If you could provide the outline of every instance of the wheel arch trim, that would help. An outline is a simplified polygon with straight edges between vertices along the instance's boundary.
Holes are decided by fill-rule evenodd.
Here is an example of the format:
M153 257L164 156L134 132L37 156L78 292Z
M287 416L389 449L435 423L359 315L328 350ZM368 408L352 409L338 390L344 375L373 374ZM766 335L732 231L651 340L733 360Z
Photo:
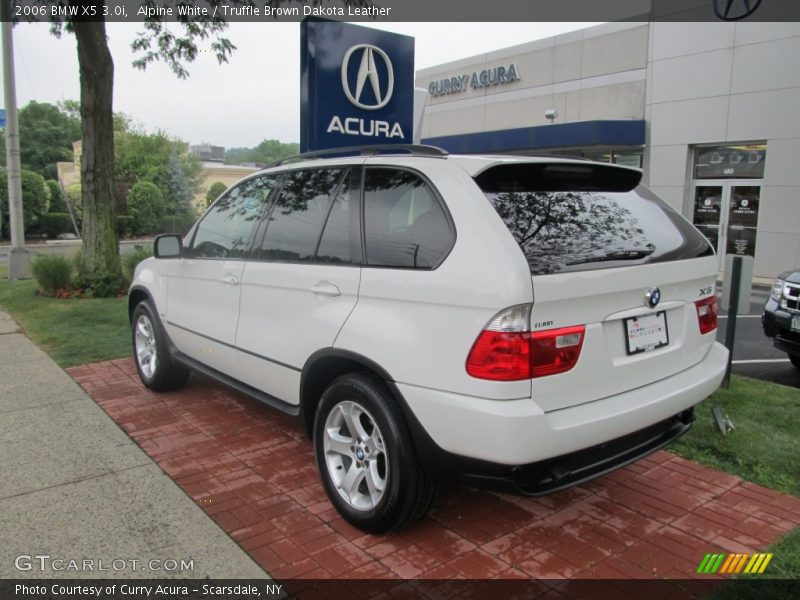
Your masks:
M302 369L299 394L300 406L300 419L309 437L313 437L313 426L315 409L324 389L315 388L312 380L314 367L332 359L332 365L338 359L359 365L379 377L386 385L393 399L400 408L417 452L427 457L426 468L432 476L440 470L439 466L445 462L441 457L446 453L435 443L409 406L390 373L382 366L364 355L348 350L330 347L315 351L306 361ZM314 398L315 392L320 393ZM313 410L308 409L313 406Z
M149 300L153 306L157 313L157 309L153 297L149 290L143 286L134 284L130 288L128 294L128 312L129 322L131 321L136 305L143 300L138 300L134 303L134 299L144 297L144 299Z

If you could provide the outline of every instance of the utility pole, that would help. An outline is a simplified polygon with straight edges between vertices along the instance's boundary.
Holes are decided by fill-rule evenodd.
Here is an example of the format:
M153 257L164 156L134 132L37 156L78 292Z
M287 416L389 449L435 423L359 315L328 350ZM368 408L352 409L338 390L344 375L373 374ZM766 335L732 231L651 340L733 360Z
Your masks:
M5 101L6 107L6 166L8 186L8 199L10 219L11 250L8 256L8 279L26 279L31 277L30 264L30 255L25 247L22 200L20 152L19 145L19 127L15 85L11 13L11 0L0 0L0 6L2 22L2 33Z

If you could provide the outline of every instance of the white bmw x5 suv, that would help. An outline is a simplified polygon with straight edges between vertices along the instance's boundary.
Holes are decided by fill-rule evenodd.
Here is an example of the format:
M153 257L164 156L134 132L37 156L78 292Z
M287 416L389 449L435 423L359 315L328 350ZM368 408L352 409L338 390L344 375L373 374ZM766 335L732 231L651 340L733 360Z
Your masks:
M693 422L693 407L719 387L728 351L715 341L717 259L705 238L679 214L641 185L641 171L606 164L548 157L454 156L432 147L410 146L299 156L248 177L222 194L185 236L158 236L154 257L139 264L128 298L136 363L144 385L155 391L179 388L192 370L214 377L280 411L297 417L312 437L319 471L330 500L348 521L366 531L383 532L423 515L431 505L436 482L451 474L533 495L545 494L594 478L651 453L685 433Z

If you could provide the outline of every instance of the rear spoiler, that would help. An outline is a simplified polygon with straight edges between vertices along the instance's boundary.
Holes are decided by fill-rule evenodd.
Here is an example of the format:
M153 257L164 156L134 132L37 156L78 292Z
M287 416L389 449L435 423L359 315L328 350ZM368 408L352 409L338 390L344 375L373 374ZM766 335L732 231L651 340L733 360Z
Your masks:
M510 192L523 190L529 192L593 191L598 192L627 192L636 188L641 181L643 171L615 165L596 163L560 162L538 163L506 163L489 167L474 177L483 192Z

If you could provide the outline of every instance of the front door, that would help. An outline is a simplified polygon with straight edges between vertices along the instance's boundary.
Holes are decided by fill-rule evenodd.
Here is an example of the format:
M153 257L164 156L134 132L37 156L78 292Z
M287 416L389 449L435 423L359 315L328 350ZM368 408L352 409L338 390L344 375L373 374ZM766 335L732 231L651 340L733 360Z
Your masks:
M755 256L758 216L761 191L761 181L704 180L695 184L693 197L694 201L693 223L709 240L718 254L720 270L724 265L724 255L729 254Z
M240 284L248 252L264 207L275 179L266 175L244 181L231 189L216 202L200 220L191 239L187 240L184 256L170 264L166 316L166 327L172 341L183 354L236 379L240 374L234 343L239 312Z

